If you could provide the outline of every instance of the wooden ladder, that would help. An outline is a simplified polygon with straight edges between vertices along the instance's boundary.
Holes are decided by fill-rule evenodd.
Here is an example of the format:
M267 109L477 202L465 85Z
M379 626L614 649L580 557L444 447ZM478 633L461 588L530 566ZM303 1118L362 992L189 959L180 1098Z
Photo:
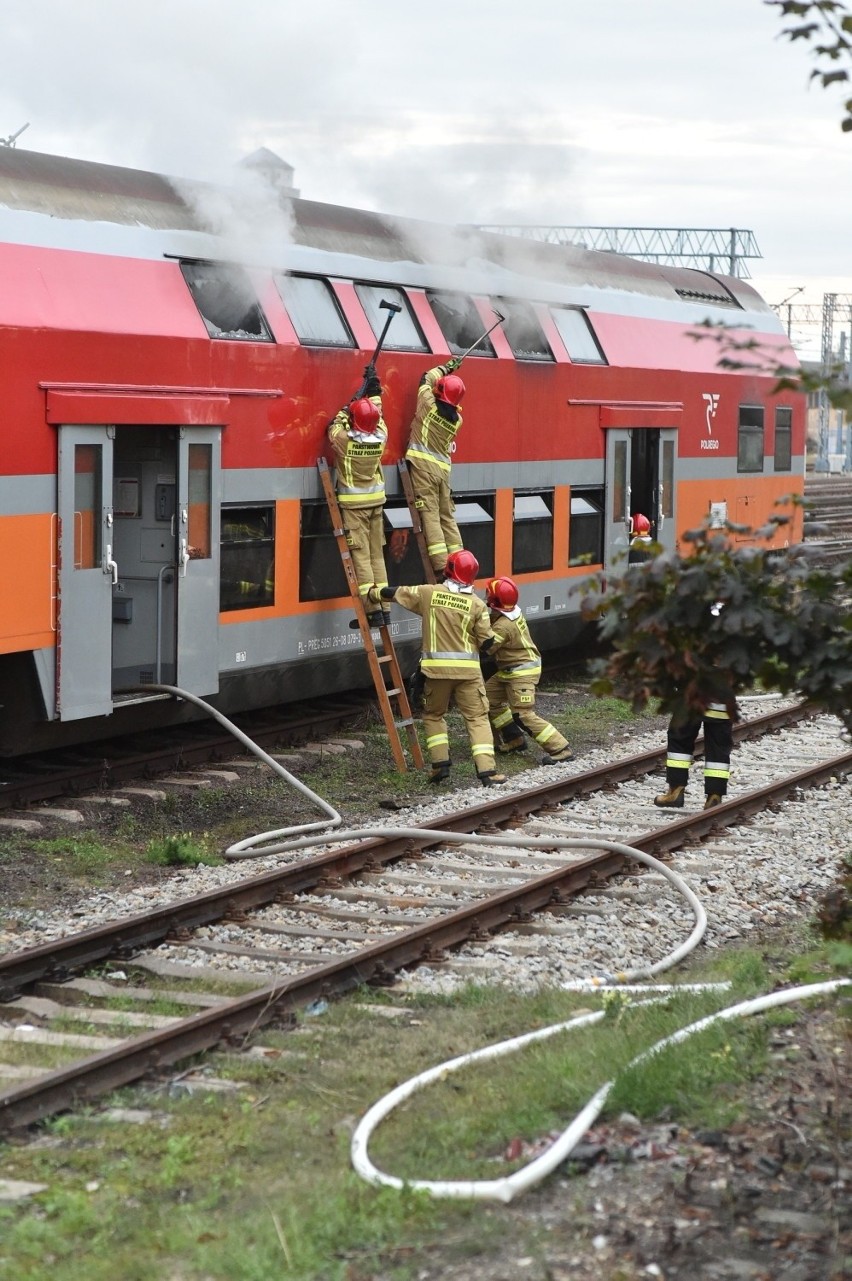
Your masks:
M412 521L412 530L418 545L425 576L425 581L429 583L437 583L437 577L429 555L412 484L410 472L405 459L399 459L398 466L402 489L407 501Z
M405 730L410 754L415 766L424 767L424 759L407 695L401 671L388 626L384 624L377 628L381 637L383 652L378 654L373 638L372 630L367 620L364 601L360 593L340 509L327 460L321 457L317 462L335 537L352 599L380 708L398 772L407 772L408 768L400 731ZM386 683L385 668L388 672L390 684ZM393 699L398 707L395 712Z

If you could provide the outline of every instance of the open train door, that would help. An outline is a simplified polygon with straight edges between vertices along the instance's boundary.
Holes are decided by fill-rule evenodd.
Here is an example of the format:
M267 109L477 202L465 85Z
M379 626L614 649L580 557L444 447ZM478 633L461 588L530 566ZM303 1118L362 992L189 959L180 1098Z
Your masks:
M58 477L58 574L56 710L60 720L73 720L112 712L112 612L113 584L117 579L117 569L113 553L113 530L112 485L114 426L62 426L59 431Z
M667 551L674 551L676 543L675 470L677 429L644 427L608 428L606 432L606 478L605 567L609 570L617 569L619 558L625 562L630 538L630 517L640 511L650 519L653 538Z
M219 519L221 476L221 428L182 427L179 432L176 529L177 535L177 644L176 649L177 685L199 696L215 694L219 687L218 618L219 608Z

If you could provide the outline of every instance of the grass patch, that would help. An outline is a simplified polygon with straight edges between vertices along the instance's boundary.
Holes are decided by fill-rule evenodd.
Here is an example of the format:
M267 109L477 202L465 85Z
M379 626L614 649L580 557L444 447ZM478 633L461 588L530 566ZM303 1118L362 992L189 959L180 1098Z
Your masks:
M209 848L210 843L208 833L198 837L189 832L182 832L154 838L148 842L146 849L146 860L158 866L175 867L193 867L201 865L219 865L223 860Z
M50 1145L0 1146L0 1177L46 1183L47 1190L24 1203L0 1208L0 1277L53 1281L159 1281L168 1276L187 1281L346 1281L380 1275L394 1281L412 1281L439 1256L444 1261L498 1249L510 1232L534 1256L539 1225L480 1204L437 1202L419 1195L367 1187L350 1171L349 1139L356 1120L387 1090L425 1067L533 1028L550 1025L598 1003L594 997L547 990L534 996L472 986L455 998L358 991L317 1018L300 1018L294 1030L266 1026L257 1038L274 1056L248 1059L231 1049L203 1060L214 1074L244 1083L235 1094L174 1094L152 1085L122 1091L110 1102L153 1110L146 1126L106 1122L93 1115L75 1115L47 1125ZM504 1059L460 1072L415 1096L381 1125L370 1144L371 1157L381 1168L408 1178L494 1178L513 1169L501 1156L512 1138L535 1140L552 1129L561 1129L599 1086L654 1040L709 1011L765 988L765 967L757 950L744 950L704 965L694 961L690 979L727 972L734 991L702 997L684 994L672 1005L641 1010L617 1000L597 1027L566 1033ZM715 1028L622 1077L609 1103L609 1116L627 1109L645 1118L665 1117L690 1125L722 1126L736 1111L742 1087L763 1064L769 1019ZM377 1017L369 1005L390 1001L405 1012L394 1019Z

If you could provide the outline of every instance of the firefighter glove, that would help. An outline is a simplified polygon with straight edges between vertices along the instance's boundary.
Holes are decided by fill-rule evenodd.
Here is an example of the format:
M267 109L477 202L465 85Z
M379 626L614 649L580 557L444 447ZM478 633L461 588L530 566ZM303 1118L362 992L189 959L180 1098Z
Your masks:
M444 368L447 374L455 372L460 367L461 361L459 358L453 357L445 364Z

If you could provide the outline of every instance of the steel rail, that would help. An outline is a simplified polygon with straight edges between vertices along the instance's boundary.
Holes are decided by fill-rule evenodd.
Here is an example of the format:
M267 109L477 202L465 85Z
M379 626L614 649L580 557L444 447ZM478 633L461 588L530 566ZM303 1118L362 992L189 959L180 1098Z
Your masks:
M187 1057L251 1033L319 997L327 997L361 985L387 983L397 969L437 959L443 951L490 934L505 925L525 919L615 875L624 866L624 856L607 852L593 855L487 897L454 912L311 969L177 1021L172 1027L143 1035L0 1095L0 1132L23 1127L59 1111L93 1099ZM631 838L627 843L650 853L660 853L734 824L781 801L796 791L816 786L830 778L852 772L851 751L811 767L761 789Z
M424 838L422 843L406 838L369 838L215 889L195 897L166 904L153 911L115 920L70 936L0 958L0 1000L9 1000L22 988L41 979L61 981L87 967L112 956L125 960L138 950L158 944L168 938L266 905L282 897L328 886L436 844L436 838ZM471 832L486 824L509 824L531 813L656 770L665 762L665 749L657 749L507 796L497 796L479 805L416 825L434 830ZM737 725L734 730L737 742L779 730L815 712L801 703ZM325 840L319 833L316 845L335 841L333 830Z

